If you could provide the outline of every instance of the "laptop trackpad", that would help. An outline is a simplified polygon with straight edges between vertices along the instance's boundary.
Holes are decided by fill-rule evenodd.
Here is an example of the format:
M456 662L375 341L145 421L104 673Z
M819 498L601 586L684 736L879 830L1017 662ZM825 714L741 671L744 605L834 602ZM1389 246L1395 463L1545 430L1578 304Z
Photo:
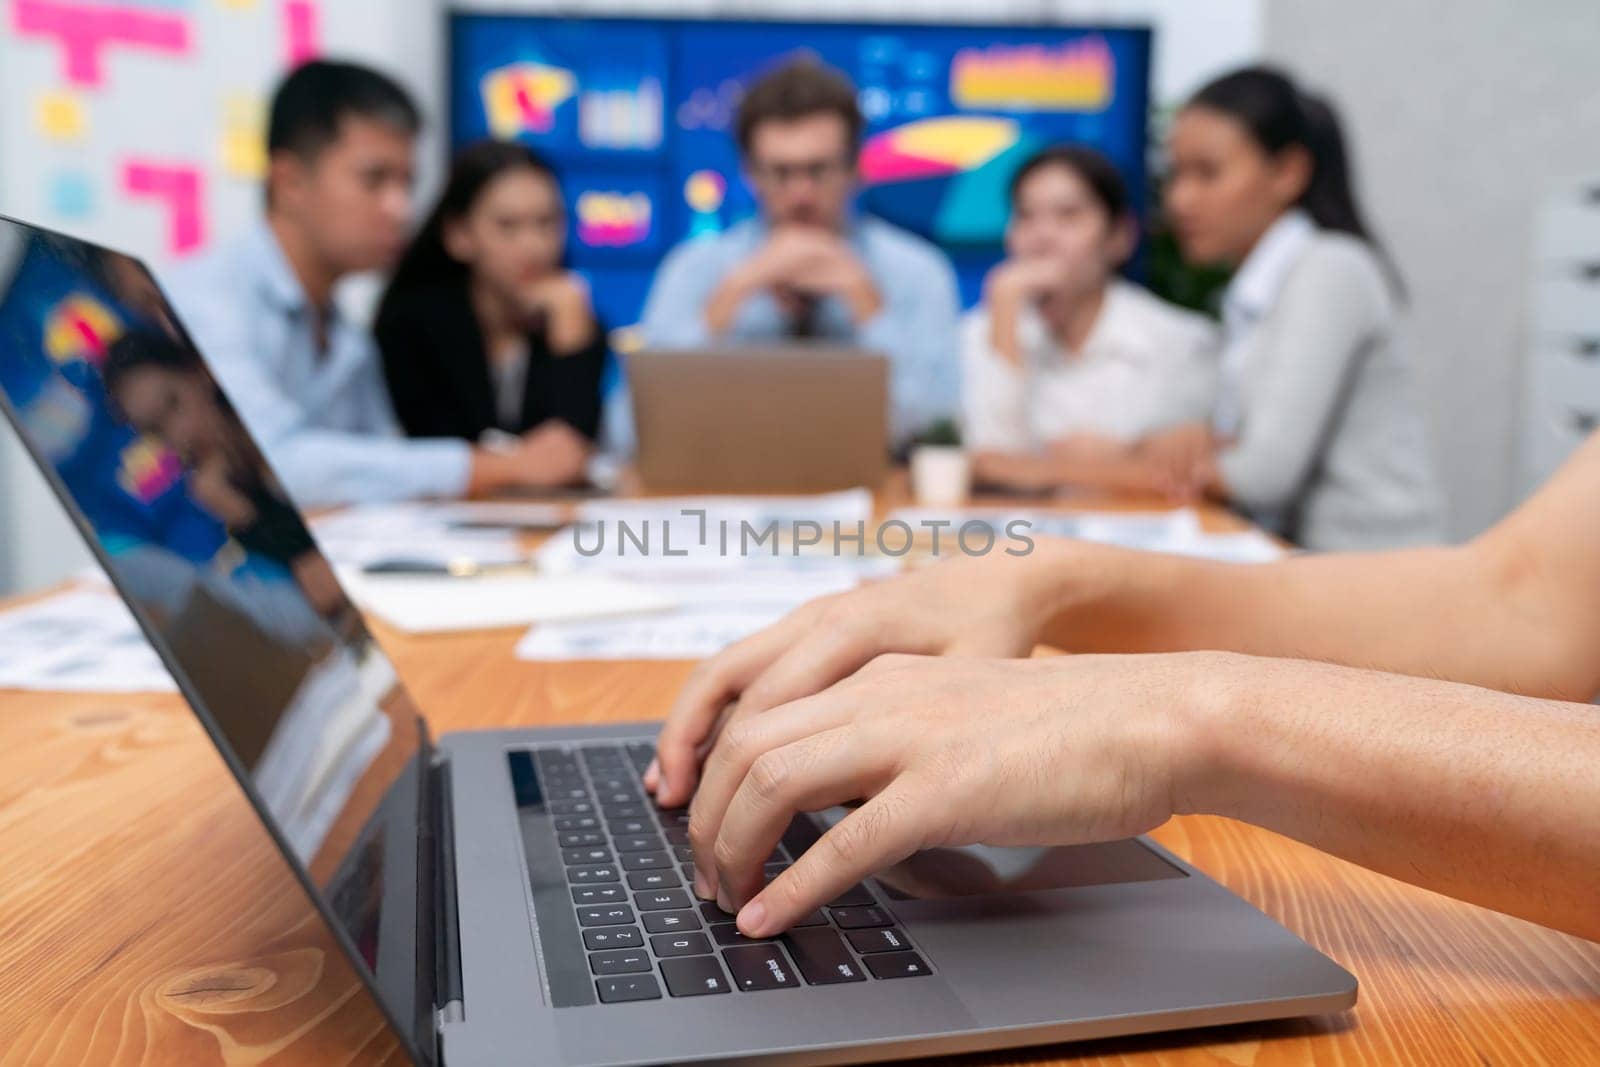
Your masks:
M914 855L874 877L892 900L927 900L1029 893L1059 889L1187 877L1186 873L1134 838L1093 844L1045 847L1004 847L980 845L928 850ZM843 818L847 810L837 808L812 816L822 830Z

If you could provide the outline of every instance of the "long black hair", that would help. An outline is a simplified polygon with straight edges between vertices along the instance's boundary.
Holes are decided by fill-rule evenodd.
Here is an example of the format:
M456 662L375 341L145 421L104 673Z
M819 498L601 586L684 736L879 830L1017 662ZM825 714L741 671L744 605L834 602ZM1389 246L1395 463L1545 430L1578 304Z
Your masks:
M1205 85L1191 97L1187 106L1220 112L1236 120L1267 153L1274 155L1296 144L1306 150L1312 160L1312 173L1298 204L1320 228L1352 235L1367 243L1379 257L1398 295L1404 293L1404 284L1396 264L1367 224L1354 188L1353 170L1339 115L1329 99L1301 90L1288 74L1268 66L1251 66L1229 73Z
M520 169L531 170L547 179L559 190L559 183L553 168L533 150L517 142L482 140L465 147L454 158L445 188L438 202L400 261L384 297L384 303L388 304L402 294L466 276L468 267L450 255L445 246L444 233L446 227L467 215L490 184L501 175Z
M1061 167L1070 171L1083 181L1112 224L1131 214L1128 190L1120 172L1110 159L1094 149L1079 144L1057 144L1044 147L1028 158L1014 173L1007 192L1014 207L1022 187L1030 177L1039 171L1051 167Z

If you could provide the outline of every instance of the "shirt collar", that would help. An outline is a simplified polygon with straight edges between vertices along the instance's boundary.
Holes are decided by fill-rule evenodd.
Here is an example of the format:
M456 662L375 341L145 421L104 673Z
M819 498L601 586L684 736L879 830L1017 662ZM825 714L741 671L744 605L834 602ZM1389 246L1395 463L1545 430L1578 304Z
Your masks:
M259 287L263 294L286 313L296 314L306 311L309 306L309 300L301 283L290 264L269 223L263 218L253 226L246 238L247 262L253 270Z
M1258 240L1228 285L1223 300L1224 319L1233 321L1258 319L1269 310L1295 262L1316 231L1315 223L1305 211L1296 207L1282 214Z
M1019 326L1029 343L1038 342L1054 357L1069 356L1084 360L1115 350L1126 333L1130 324L1128 301L1130 284L1119 277L1112 277L1106 286L1096 318L1082 344L1074 352L1065 352L1061 344L1051 333L1043 315L1037 306L1030 302L1024 307Z

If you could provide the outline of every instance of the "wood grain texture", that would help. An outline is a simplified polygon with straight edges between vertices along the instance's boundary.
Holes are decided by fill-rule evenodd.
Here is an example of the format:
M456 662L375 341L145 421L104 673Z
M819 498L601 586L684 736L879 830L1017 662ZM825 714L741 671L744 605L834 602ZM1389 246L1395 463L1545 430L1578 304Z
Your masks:
M40 1064L399 1064L405 1059L192 716L173 695L103 696L0 692L0 1067ZM1102 1041L939 1061L994 1065L1052 1063L1168 1065L1571 1064L1600 1063L1600 946L1437 896L1355 867L1268 832L1218 818L1173 819L1153 835L1354 972L1362 983L1359 1006L1339 1016ZM652 719L663 715L690 665L678 663L521 663L512 658L515 631L408 638L377 628L436 733L476 727ZM1213 528L1233 524L1221 514L1206 517Z

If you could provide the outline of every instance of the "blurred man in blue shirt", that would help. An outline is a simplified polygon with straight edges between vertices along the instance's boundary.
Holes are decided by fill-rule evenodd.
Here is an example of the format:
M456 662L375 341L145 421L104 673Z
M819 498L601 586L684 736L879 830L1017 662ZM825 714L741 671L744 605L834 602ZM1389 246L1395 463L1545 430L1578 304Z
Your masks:
M891 433L898 445L939 418L953 416L958 403L957 284L951 265L933 245L885 222L853 212L857 155L864 123L853 86L839 72L804 59L766 75L749 89L740 105L735 134L762 213L718 235L691 239L667 256L654 282L641 325L643 343L652 348L702 348L722 343L762 343L812 339L849 344L882 353L891 360Z
M170 296L208 364L292 495L303 507L422 497L455 497L559 479L580 477L588 445L574 432L537 430L509 447L482 450L459 440L406 440L395 417L374 343L366 329L341 317L334 300L335 285L347 275L391 266L404 249L410 222L413 150L420 117L403 89L378 72L350 64L320 61L302 65L283 82L273 99L268 135L269 166L265 219L238 241L177 269L167 279Z

